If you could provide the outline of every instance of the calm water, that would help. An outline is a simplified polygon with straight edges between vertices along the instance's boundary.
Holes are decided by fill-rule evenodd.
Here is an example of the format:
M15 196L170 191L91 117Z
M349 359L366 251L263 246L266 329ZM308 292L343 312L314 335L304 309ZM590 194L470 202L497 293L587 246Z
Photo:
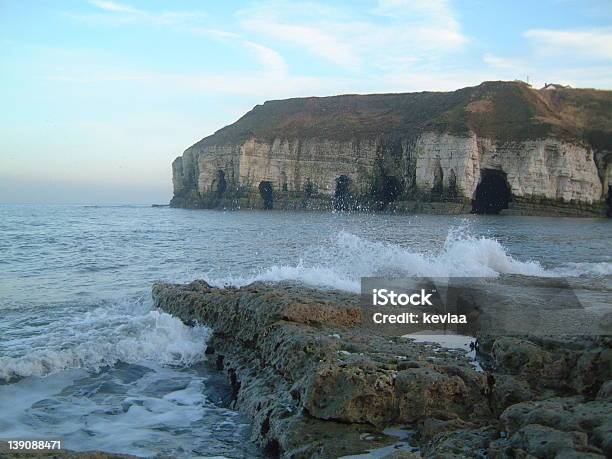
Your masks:
M250 426L242 416L223 407L217 376L209 373L203 361L207 328L188 328L169 315L151 309L150 288L154 280L187 281L202 277L216 284L245 284L254 280L297 280L313 286L358 291L360 276L377 275L489 276L510 273L540 276L568 276L609 285L612 273L612 221L603 219L561 219L528 217L351 215L326 213L236 212L198 211L130 206L2 206L0 213L0 439L32 438L62 439L64 447L79 450L95 449L149 456L162 452L181 457L202 456L253 457L256 453L247 440Z

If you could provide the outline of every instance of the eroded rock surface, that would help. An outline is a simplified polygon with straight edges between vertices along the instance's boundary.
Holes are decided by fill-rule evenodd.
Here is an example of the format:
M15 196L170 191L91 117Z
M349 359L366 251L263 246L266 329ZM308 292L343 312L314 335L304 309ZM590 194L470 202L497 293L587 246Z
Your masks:
M418 446L423 457L549 457L600 457L611 454L612 436L610 341L604 338L531 339L517 338L483 338L481 348L488 363L487 372L478 371L463 351L445 349L405 338L382 336L362 327L358 296L335 291L320 291L289 284L268 285L259 283L241 288L214 289L201 280L186 285L156 284L152 290L156 306L188 323L203 323L214 330L207 352L219 370L225 372L234 390L234 406L250 415L253 421L252 439L274 457L337 457L362 453L397 443L397 439L382 432L386 427L399 426L415 432L412 448ZM396 458L415 454L404 447L396 452Z

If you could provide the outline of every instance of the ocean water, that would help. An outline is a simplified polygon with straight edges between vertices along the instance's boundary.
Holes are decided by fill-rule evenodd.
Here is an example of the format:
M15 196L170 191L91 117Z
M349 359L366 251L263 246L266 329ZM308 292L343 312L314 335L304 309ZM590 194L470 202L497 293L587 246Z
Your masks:
M255 457L258 453L249 442L249 420L226 407L226 395L218 376L207 369L204 352L209 330L204 327L189 328L168 314L153 310L149 290L155 280L186 282L200 277L216 285L244 285L256 280L270 281L293 280L315 287L359 291L360 276L497 276L505 274L574 278L591 285L610 285L612 274L612 220L487 216L416 216L249 211L232 212L120 206L0 205L0 439L61 439L65 448L80 450L102 450L148 456L162 453L178 457Z

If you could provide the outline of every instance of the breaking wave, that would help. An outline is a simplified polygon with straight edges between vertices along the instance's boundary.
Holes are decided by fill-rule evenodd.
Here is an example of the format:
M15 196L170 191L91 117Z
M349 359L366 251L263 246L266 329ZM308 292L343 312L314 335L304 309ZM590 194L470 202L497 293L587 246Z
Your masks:
M44 376L64 370L78 368L97 371L106 366L112 366L118 362L133 363L149 361L164 365L180 366L193 364L204 358L205 343L209 337L210 329L201 326L189 327L171 315L153 310L128 311L126 305L106 305L82 314L66 309L56 311L46 320L26 326L21 337L11 339L12 355L0 357L0 381L32 376Z
M294 265L274 265L251 276L241 277L211 277L207 279L211 284L219 286L228 285L242 286L257 281L273 282L286 281L298 281L314 287L332 288L353 292L360 292L360 277L400 277L419 276L442 277L496 277L502 274L514 274L544 277L577 277L587 275L603 276L612 274L612 263L570 263L554 269L546 269L537 261L523 261L513 258L499 241L491 238L472 236L461 226L450 231L440 251L433 253L404 247L394 244L374 241L343 231L336 234L329 243L313 250Z

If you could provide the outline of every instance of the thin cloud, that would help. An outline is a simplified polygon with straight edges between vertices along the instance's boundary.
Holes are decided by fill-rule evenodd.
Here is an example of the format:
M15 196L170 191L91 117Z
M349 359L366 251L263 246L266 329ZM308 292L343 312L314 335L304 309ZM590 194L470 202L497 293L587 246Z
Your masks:
M542 54L549 54L562 55L577 58L588 58L606 60L612 60L612 28L594 28L582 30L563 30L541 29L532 29L525 32L524 36L532 42L538 51Z
M494 55L490 53L485 53L483 56L483 62L489 66L496 69L508 69L517 70L525 67L526 63L522 60Z
M223 30L198 27L185 29L188 32L197 36L202 36L215 39L223 42L234 43L246 48L253 53L253 54L262 65L264 69L272 73L282 75L287 74L288 70L287 65L283 57L278 52L271 48L245 38L241 35L236 33Z
M327 32L321 28L313 27L301 24L290 24L268 18L259 17L245 20L241 23L242 27L252 33L265 36L286 43L290 43L304 49L313 55L318 56L341 67L349 68L353 68L359 65L359 59L352 48L342 41L341 39Z
M459 22L454 16L448 2L444 0L423 1L381 0L375 9L357 17L350 9L331 8L317 3L309 3L307 10L286 2L278 1L257 4L239 12L240 25L245 31L276 42L295 47L344 69L359 71L369 67L379 70L387 70L395 65L410 65L418 61L432 60L463 47L470 40L462 34ZM395 70L406 70L406 66Z
M534 29L526 30L523 34L527 41L527 48L520 57L512 56L501 56L491 53L483 54L483 62L501 79L530 78L530 82L537 87L543 86L547 82L554 82L579 87L610 87L612 80L612 68L610 64L612 57L612 28L593 28L578 30Z
M371 71L403 74L417 71L421 64L431 62L463 47L469 41L461 32L460 27L447 0L380 0L375 9L359 15L350 10L315 2L302 4L280 1L258 3L238 13L238 32L208 28L195 21L199 13L189 12L155 12L142 10L127 4L104 0L91 0L90 4L103 13L71 16L94 23L117 26L143 22L158 26L180 27L182 31L219 40L234 42L249 49L267 71L277 74L287 74L289 70L286 61L277 49L273 49L266 41L271 41L275 47L285 48L289 46L351 72Z
M286 62L278 52L269 47L248 39L237 33L194 25L184 24L194 19L203 17L201 12L176 12L170 11L158 13L138 9L129 5L103 0L90 0L90 4L104 11L102 15L87 16L71 15L79 19L110 22L116 25L126 25L134 21L144 20L152 24L173 27L180 25L182 31L194 35L209 37L217 40L234 42L247 49L260 63L263 67L262 71L275 75L286 75L288 71ZM120 72L103 76L75 75L53 75L46 78L57 81L79 81L84 83L95 81L131 81L135 80L146 81L152 80L146 72L137 74Z
M158 26L167 26L184 25L196 22L207 17L207 13L200 11L169 11L155 12L139 9L127 4L103 0L90 0L88 3L98 11L91 13L74 13L70 12L66 14L73 19L95 25L117 26L138 23L143 23Z
M95 81L118 82L142 82L147 85L180 85L182 90L279 98L310 94L336 94L341 92L400 91L435 89L450 89L488 79L525 79L528 75L534 80L569 82L575 86L596 85L609 86L605 62L612 58L612 28L573 30L531 29L523 34L530 46L520 57L499 55L493 50L482 55L482 65L477 76L473 71L465 71L453 63L457 53L463 51L470 40L463 32L451 0L379 0L372 9L360 10L318 2L294 3L281 0L269 0L252 4L235 15L236 22L226 25L230 30L217 29L195 19L203 17L201 12L157 12L139 9L129 4L103 0L90 0L90 4L99 12L93 15L95 20L127 25L138 21L221 42L224 46L248 52L248 56L259 64L241 73L224 72L205 74L159 74L137 70L84 73L58 72L48 78L58 81L89 83ZM293 73L284 55L303 62L313 58L320 59L345 71L335 78ZM574 66L571 61L593 71L579 74L570 71ZM561 53L565 58L562 62L557 58Z
M244 45L246 46L254 52L258 59L264 66L269 71L275 74L283 75L287 74L287 66L285 61L279 53L272 49L255 42L249 41L243 41Z
M110 1L92 0L88 2L94 6L105 11L117 13L142 14L142 11L128 5L117 3Z
M373 10L377 14L397 19L424 21L431 24L442 25L459 30L459 24L448 0L379 0L377 7Z

